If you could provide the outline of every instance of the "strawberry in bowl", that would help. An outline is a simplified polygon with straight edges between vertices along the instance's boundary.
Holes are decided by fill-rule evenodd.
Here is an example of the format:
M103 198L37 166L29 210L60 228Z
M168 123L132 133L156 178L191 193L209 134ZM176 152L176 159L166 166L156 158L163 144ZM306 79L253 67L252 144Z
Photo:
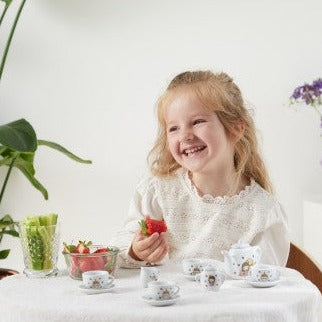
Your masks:
M77 245L63 243L64 247L62 252L65 258L70 277L77 279L82 279L82 273L87 271L100 270L104 270L108 271L113 276L115 271L116 265L117 257L119 249L115 247L108 247L101 245L92 245L91 241L88 242L84 241L79 241Z

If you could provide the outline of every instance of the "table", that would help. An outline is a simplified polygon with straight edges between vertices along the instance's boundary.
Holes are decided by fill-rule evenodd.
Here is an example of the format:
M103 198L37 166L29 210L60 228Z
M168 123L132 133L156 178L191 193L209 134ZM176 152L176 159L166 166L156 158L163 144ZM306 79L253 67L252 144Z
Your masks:
M257 321L292 322L317 321L317 312L321 303L321 295L316 287L299 273L290 269L283 268L280 283L272 288L261 289L250 286L243 280L226 280L218 292L204 291L197 282L187 280L182 274L180 265L168 262L165 266L160 266L162 279L168 279L175 280L181 288L179 301L172 306L158 307L151 306L141 298L145 291L141 286L138 269L118 269L115 281L115 288L108 293L89 295L82 293L78 287L81 283L68 277L64 272L55 277L44 279L29 279L22 275L18 275L6 278L0 282L0 321L6 322L33 321L64 321L116 321L120 322L133 321L177 321L197 321L244 322Z

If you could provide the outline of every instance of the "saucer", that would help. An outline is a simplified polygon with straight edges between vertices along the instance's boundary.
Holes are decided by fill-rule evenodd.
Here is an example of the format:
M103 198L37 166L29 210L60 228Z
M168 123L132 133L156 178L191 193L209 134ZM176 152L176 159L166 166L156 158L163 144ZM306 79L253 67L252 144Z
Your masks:
M252 286L255 287L259 288L263 288L272 287L276 285L281 281L278 279L274 281L268 281L264 282L258 281L252 281L251 279L247 279L246 282Z
M148 296L147 295L143 295L142 298L144 301L153 306L168 306L174 304L180 297L180 295L178 295L173 298L166 300L156 300L152 299Z
M113 284L112 284L105 288L97 289L88 288L81 284L80 286L79 284L79 289L83 292L87 294L97 294L104 293L108 292L116 286Z
M195 276L197 275L184 274L184 277L188 279L189 280L195 281Z

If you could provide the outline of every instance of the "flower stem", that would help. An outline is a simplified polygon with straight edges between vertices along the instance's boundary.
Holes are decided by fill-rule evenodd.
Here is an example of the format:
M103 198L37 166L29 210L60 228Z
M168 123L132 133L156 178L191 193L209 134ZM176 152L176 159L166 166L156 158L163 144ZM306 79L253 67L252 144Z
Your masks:
M10 175L12 169L15 161L17 157L17 156L13 158L9 166L8 172L7 173L1 190L0 197L0 205L1 203L5 189Z
M9 6L9 5L6 4L4 9L1 15L0 22L0 27L1 25L6 13Z
M10 31L9 37L7 41L3 56L1 61L0 70L0 80L1 82L2 75L4 68L8 52L13 36L18 21L26 0L22 0L16 16L14 22ZM0 201L1 203L1 199L0 197ZM2 16L4 16L3 14Z

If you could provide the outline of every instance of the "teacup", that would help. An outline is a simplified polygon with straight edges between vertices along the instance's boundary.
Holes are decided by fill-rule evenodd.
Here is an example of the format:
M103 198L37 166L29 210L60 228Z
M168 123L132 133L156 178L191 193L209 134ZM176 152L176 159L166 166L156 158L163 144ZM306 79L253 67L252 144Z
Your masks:
M251 271L250 280L256 282L272 282L278 280L280 276L280 272L276 267L269 265L261 264L257 264Z
M88 271L83 273L82 276L83 284L86 288L95 289L101 289L109 287L113 282L114 281L114 277L109 275L110 274L106 271L101 271L98 270L94 271Z
M182 263L183 273L186 275L195 276L195 275L200 273L203 269L204 265L202 261L202 260L195 258L191 258L189 259L183 259Z
M206 266L203 271L195 276L195 280L199 282L204 289L212 291L218 291L225 280L225 273L222 271L213 266Z
M157 300L167 300L172 299L178 295L180 288L174 282L162 280L158 280L160 281L153 281L148 283L148 290L147 295L150 299Z
M160 275L160 271L158 268L154 267L141 267L140 277L143 287L146 288L148 287L148 283L153 281L157 281L158 280Z

